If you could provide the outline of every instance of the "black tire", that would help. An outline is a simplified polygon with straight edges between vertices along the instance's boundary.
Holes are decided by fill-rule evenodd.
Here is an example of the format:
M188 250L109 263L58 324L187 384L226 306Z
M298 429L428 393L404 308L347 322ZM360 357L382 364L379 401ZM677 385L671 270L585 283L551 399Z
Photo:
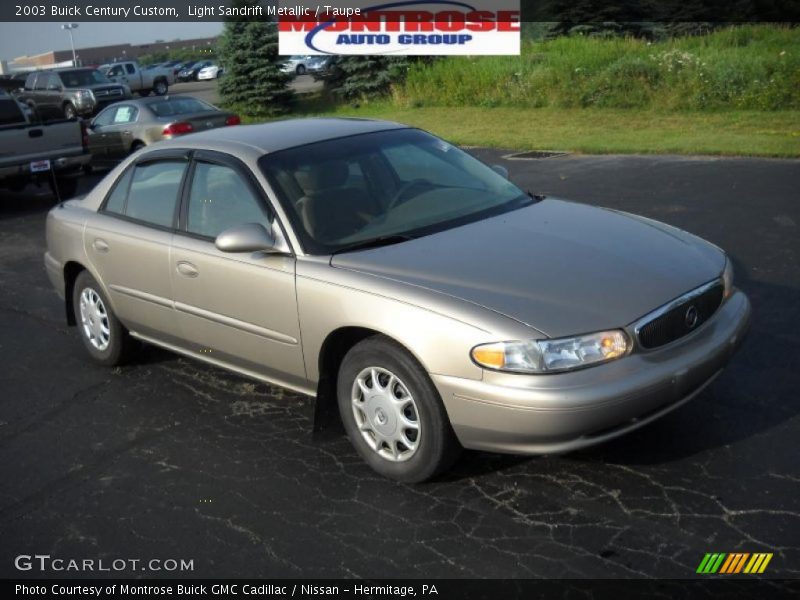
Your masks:
M162 96L167 94L169 88L168 83L164 80L159 80L155 82L153 92L158 96Z
M402 346L383 336L374 336L357 344L346 354L339 371L337 383L337 393L340 415L351 442L361 457L378 473L391 479L409 483L417 483L429 480L449 468L459 456L461 448L455 436L438 392L424 369ZM390 453L390 446L384 445L378 450L370 443L375 444L375 431L362 433L356 420L352 397L358 376L373 367L383 370L396 377L396 382L408 391L413 401L412 415L416 417L417 428L416 433L416 448L407 459L400 461L391 460L379 452ZM366 414L374 405L364 402L360 417L368 427L379 427L377 420L370 422L366 420ZM387 377L380 384L389 389L387 373L380 373L379 377ZM387 418L378 408L375 418ZM403 398L404 394L399 396L393 392L392 396Z
M300 76L304 75L306 72L306 67L303 65L298 65L296 69L296 73L299 77Z
M77 276L73 290L73 305L75 317L80 337L91 358L96 362L105 366L116 366L124 363L132 356L136 348L136 344L127 331L114 314L110 304L102 289L88 271L83 271ZM102 303L105 313L104 323L108 331L107 347L97 347L91 340L85 329L81 313L81 297L87 290L96 295Z
M143 142L137 140L132 143L129 154L133 154L146 146Z
M63 114L66 119L70 119L77 118L77 111L72 103L64 103L63 110Z

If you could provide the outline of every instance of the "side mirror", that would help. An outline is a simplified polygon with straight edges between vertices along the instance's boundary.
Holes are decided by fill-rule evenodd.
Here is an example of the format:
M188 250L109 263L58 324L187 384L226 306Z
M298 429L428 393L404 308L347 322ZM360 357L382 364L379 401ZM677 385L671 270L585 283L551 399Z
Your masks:
M273 234L266 229L261 224L253 223L248 223L230 228L218 235L215 241L215 245L221 252L232 253L267 252L276 250L276 240Z
M493 165L491 168L497 173L506 179L510 178L509 177L509 173L507 169L501 165Z

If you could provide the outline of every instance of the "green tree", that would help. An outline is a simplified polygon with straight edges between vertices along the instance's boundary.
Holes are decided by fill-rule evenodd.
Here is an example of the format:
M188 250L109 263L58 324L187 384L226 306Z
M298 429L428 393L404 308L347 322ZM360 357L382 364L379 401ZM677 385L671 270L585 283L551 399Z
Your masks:
M332 61L326 81L327 88L336 95L350 101L367 100L377 98L386 94L390 91L392 85L403 82L413 57L399 56L388 57L367 55L369 56L343 56L335 57Z
M294 93L289 87L291 76L281 71L281 62L278 55L278 31L276 22L243 17L229 20L225 23L224 30L218 42L218 53L226 71L219 85L220 96L224 104L249 115L258 116L273 116L285 113L290 109L294 99ZM254 6L259 4L258 0L238 0L231 4L236 7Z

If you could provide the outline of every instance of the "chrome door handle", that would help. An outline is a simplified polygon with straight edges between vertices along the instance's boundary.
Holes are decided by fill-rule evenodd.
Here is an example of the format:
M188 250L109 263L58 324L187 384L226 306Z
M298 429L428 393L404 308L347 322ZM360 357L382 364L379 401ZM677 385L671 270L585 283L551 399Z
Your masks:
M96 252L105 253L109 252L109 247L107 243L102 239L98 238L94 240L92 246Z
M191 278L195 278L199 276L199 271L196 266L188 262L184 261L177 262L177 271L180 275Z

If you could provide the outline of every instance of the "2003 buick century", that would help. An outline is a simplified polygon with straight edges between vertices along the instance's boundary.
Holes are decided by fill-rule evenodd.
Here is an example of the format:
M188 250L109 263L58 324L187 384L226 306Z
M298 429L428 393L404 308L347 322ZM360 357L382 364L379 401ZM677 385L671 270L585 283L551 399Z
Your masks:
M47 220L46 269L92 359L113 366L128 358L136 339L337 404L342 421L355 449L378 473L403 481L423 481L450 467L460 448L527 454L565 452L607 440L647 424L693 398L721 371L741 341L751 315L748 298L734 287L731 263L719 248L683 231L645 218L525 193L495 169L428 133L391 122L321 118L215 130L152 146L129 157L86 196L54 207Z

